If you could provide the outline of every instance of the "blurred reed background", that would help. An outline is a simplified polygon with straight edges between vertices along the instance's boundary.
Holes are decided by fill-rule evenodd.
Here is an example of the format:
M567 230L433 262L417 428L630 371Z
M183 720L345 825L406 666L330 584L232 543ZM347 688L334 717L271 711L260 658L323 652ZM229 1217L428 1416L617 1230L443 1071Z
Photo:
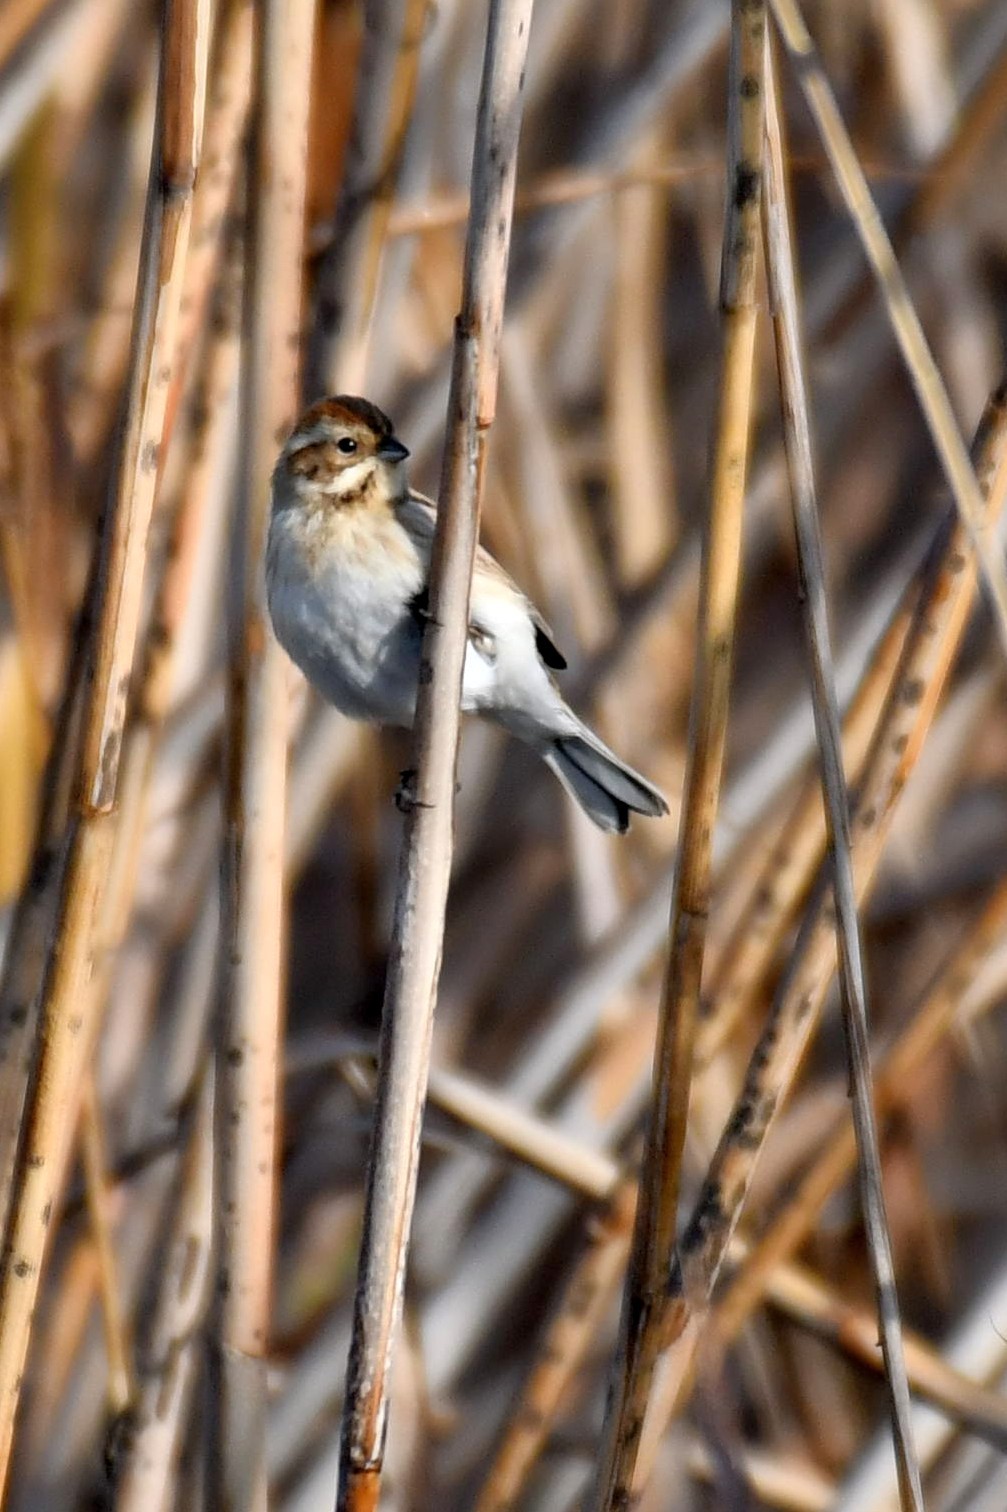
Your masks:
M487 10L451 0L171 0L6 0L0 16L0 892L7 951L0 986L0 1187L8 1243L0 1299L0 1443L10 1509L260 1507L253 1463L265 1410L269 1506L292 1512L331 1508L400 817L392 800L410 746L323 710L263 642L255 572L270 457L303 396L363 392L393 415L422 489L437 483ZM720 370L729 11L727 4L537 0L531 36L499 398L483 504L483 537L543 609L570 664L563 688L615 748L665 789L673 812L617 841L592 830L534 759L486 727L462 731L455 856L403 1334L395 1364L383 1507L561 1512L581 1505L596 1472L650 1081L686 755L704 519ZM863 789L853 829L886 1195L927 1506L977 1512L1007 1507L1007 1053L1004 1046L1007 808L1002 657L912 384L790 59L776 48L847 775ZM769 300L760 268L736 654L681 1199L687 1237L675 1335L638 1456L643 1508L878 1509L899 1505L850 1124L829 902L817 884L825 843ZM1007 285L1007 6L1002 0L815 0L806 18L966 437L1002 376ZM275 1190L270 1099L280 924L278 739L288 690L291 743L284 858L289 912ZM973 452L992 516L1004 501L1002 396ZM214 1305L215 1221L233 1289ZM214 1039L223 1045L215 1120L208 1064Z

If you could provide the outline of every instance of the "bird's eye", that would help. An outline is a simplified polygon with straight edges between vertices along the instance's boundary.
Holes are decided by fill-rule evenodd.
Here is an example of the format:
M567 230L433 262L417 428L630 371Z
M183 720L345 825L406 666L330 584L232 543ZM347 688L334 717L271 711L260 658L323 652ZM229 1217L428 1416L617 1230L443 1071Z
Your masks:
M340 452L346 455L351 455L357 451L357 442L353 438L343 436L337 443L337 447Z

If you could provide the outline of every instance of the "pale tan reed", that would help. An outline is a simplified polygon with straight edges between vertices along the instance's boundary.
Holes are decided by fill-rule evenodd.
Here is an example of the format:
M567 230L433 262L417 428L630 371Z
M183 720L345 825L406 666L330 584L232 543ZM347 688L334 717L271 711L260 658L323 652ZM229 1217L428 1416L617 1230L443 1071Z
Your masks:
M303 247L314 0L270 0L258 12L254 54L250 167L246 195L246 242L241 446L233 545L223 863L221 873L221 972L216 1081L216 1309L213 1365L218 1396L208 1424L211 1495L222 1509L266 1508L265 1459L266 1364L270 1333L277 1191L279 1049L283 1024L284 846L287 727L286 663L269 626L264 594L263 560L270 502L270 479L278 443L295 422L300 393Z
M722 346L718 411L700 580L699 628L691 705L689 747L669 929L669 951L654 1060L654 1085L616 1359L601 1452L588 1505L597 1512L623 1505L632 1482L642 1422L661 1341L666 1276L674 1250L681 1163L685 1141L711 888L712 840L720 795L741 555L741 535L753 386L760 187L763 146L763 96L759 84L767 18L763 4L732 5L731 79L729 89L729 167L721 278Z
M399 1322L418 1163L420 1131L452 853L452 818L462 670L468 633L468 601L488 437L494 417L521 110L521 92L532 10L531 0L494 0L490 12L472 169L471 212L466 244L461 309L457 322L444 459L430 581L430 620L425 634L415 728L416 771L409 778L408 813L401 854L392 949L385 989L373 1145L370 1157L343 1422L337 1507L343 1512L368 1512L377 1506L382 1478L391 1354Z
M874 1111L869 1042L867 989L851 847L850 801L844 769L841 724L833 660L812 445L812 434L785 169L785 152L772 47L765 50L766 132L766 177L763 211L767 271L772 304L779 384L814 712L825 808L828 860L835 906L838 969L860 1179L860 1194L877 1302L878 1322L887 1381L902 1508L917 1512L924 1506L920 1470L914 1443L895 1274L882 1177L879 1138Z
M154 498L189 231L192 191L202 129L209 22L208 6L200 0L174 0L165 22L159 128L151 175L127 413L101 547L102 563L82 742L75 782L75 813L60 871L61 883L54 933L58 946L47 961L41 996L42 1041L38 1067L27 1105L22 1149L13 1182L12 1215L0 1295L0 1483L9 1473L14 1421L53 1207L60 1195L83 1089L83 1074L98 1025L80 1018L96 919L108 864L129 678L139 625L147 533Z

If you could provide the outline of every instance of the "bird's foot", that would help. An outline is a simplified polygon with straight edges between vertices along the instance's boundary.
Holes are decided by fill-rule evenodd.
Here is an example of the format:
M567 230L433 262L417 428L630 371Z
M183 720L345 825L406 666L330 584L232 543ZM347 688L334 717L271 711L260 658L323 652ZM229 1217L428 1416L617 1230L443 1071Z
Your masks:
M408 814L418 806L417 787L418 771L414 768L407 768L400 773L399 783L394 796L395 804L400 813Z
M408 768L401 772L398 786L395 792L394 799L397 808L402 814L407 814L420 807L433 807L433 805L421 803L417 795L418 770L414 768ZM455 796L461 791L461 783L456 781L454 788Z

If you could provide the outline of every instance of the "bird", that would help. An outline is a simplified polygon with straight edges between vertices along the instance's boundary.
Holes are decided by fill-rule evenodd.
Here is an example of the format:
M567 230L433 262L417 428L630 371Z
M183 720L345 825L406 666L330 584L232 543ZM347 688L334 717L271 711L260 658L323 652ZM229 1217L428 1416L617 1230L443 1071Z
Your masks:
M351 718L385 726L411 727L414 718L437 504L410 487L405 466L409 453L387 416L366 398L342 395L319 400L306 410L283 445L274 470L265 562L266 597L276 639L324 700ZM537 753L594 823L606 832L625 833L631 813L659 817L669 810L662 792L613 753L565 702L553 674L567 667L547 623L494 557L480 545L475 556L460 709L497 723Z

